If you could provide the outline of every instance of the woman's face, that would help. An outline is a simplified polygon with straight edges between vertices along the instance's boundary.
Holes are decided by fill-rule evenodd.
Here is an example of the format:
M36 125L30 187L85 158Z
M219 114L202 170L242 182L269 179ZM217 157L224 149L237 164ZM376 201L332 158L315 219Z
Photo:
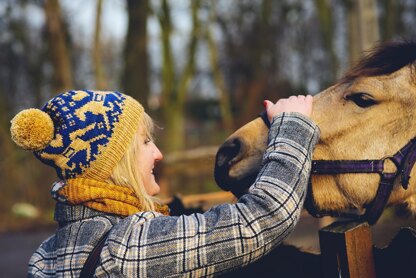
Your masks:
M160 188L155 179L153 172L154 167L156 162L163 159L163 155L154 143L150 139L143 135L140 135L140 139L139 144L142 144L139 149L138 157L139 165L139 170L141 174L143 180L143 184L146 191L150 196L154 196L160 192Z

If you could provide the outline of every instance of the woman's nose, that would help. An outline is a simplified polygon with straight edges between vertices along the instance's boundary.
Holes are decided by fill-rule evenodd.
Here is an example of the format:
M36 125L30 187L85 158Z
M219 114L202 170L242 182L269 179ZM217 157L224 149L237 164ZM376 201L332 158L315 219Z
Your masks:
M159 161L163 159L163 155L156 145L154 145L154 156L156 161Z

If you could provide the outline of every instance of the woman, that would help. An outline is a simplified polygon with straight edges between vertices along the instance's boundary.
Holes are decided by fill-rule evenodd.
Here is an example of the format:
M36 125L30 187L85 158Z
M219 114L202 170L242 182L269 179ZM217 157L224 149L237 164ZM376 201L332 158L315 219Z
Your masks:
M153 123L140 104L129 96L116 92L82 91L70 91L54 97L41 109L26 109L13 118L11 128L12 139L22 148L33 151L39 160L55 168L60 181L53 185L52 194L56 200L55 219L59 225L55 234L43 242L30 259L29 266L29 277L63 276L79 277L84 265L91 266L89 255L98 252L99 262L91 268L96 277L142 277L213 276L243 266L263 256L280 243L293 229L298 220L303 203L310 170L311 154L319 136L319 129L309 118L312 108L312 96L298 96L276 102L264 101L269 119L272 124L269 133L269 146L264 155L262 170L247 194L241 197L237 203L218 206L202 214L175 217L169 216L166 207L158 204L151 198L160 191L152 171L156 162L162 159L162 154L152 141ZM101 239L103 243L102 250L91 252Z

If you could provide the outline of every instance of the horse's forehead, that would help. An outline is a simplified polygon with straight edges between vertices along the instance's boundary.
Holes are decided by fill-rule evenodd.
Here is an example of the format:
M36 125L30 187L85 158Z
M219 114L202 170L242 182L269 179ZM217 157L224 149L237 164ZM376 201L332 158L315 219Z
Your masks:
M412 73L413 73L409 66L408 66L399 70L388 75L386 75L370 77L365 78L366 83L370 83L376 88L374 89L392 88L402 86L414 86L413 82Z
M405 98L412 95L411 92L416 91L414 71L408 66L397 71L387 75L377 76L369 76L359 77L348 83L338 83L318 94L317 96L324 95L341 95L358 92L369 93L375 97L396 98ZM400 90L400 94L396 94L396 90Z
M410 66L406 66L390 74L377 76L365 77L358 79L358 84L361 80L361 82L372 83L377 89L381 86L394 86L401 85L405 86L410 85L414 85L413 82L414 78L412 77L413 71Z

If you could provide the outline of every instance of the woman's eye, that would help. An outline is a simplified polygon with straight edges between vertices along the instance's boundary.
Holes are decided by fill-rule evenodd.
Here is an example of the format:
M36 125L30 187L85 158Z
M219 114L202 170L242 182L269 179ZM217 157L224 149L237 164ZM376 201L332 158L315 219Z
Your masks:
M370 95L366 93L355 93L346 96L345 99L353 102L358 106L362 108L366 108L374 105L377 104L376 100Z
M146 144L150 143L152 140L150 138L146 138L144 142Z

